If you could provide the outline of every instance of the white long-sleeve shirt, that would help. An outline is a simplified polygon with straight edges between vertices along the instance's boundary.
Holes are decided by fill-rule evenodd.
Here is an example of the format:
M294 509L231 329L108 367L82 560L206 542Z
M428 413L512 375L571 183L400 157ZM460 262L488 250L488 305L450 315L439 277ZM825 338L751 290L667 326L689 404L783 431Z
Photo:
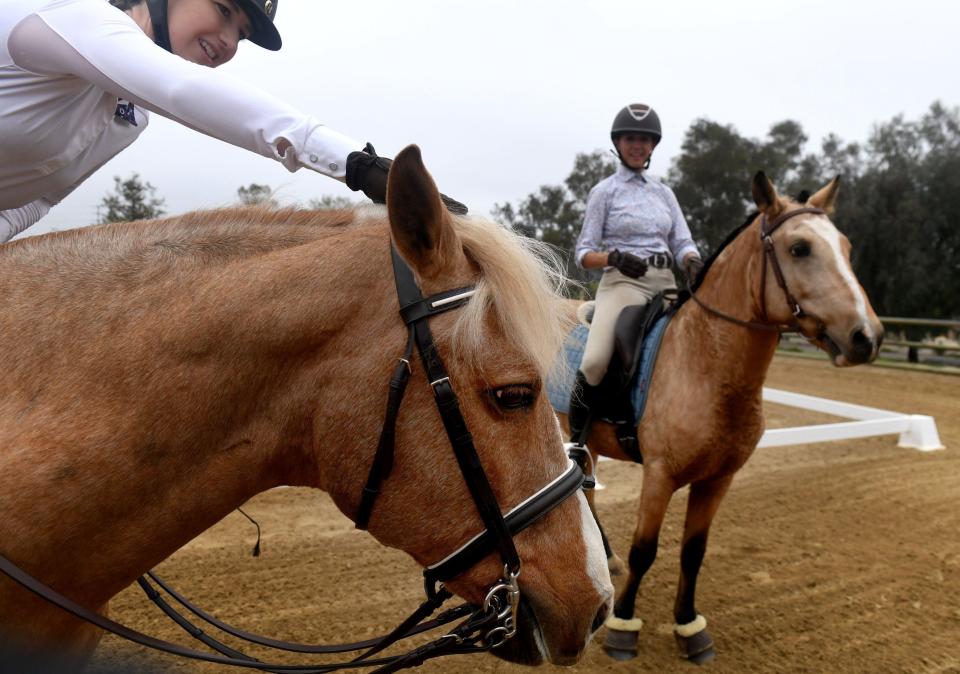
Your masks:
M303 166L343 181L347 154L362 148L362 143L337 132L270 95L213 69L191 63L156 46L128 15L103 0L1 0L0 5L0 243L26 228L110 159L133 142L147 125L149 109L198 131L281 162L291 172ZM119 98L135 103L136 126L114 116ZM285 139L291 146L282 157L276 146Z

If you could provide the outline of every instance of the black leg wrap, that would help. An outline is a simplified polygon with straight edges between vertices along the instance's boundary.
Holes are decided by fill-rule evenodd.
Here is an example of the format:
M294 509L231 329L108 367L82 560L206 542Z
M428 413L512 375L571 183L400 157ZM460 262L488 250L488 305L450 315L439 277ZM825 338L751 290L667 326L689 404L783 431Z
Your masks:
M587 383L582 372L578 371L571 393L568 417L568 423L570 427L570 441L582 445L586 445L588 439L591 420L590 400L593 387Z
M713 641L703 621L703 627L692 634L687 634L683 628L675 627L674 634L679 650L680 657L688 660L698 665L702 665L712 660L716 655ZM702 616L697 618L702 621Z
M636 658L638 653L638 642L639 632L632 630L621 630L608 627L604 644L604 651L612 658L619 661L624 661Z

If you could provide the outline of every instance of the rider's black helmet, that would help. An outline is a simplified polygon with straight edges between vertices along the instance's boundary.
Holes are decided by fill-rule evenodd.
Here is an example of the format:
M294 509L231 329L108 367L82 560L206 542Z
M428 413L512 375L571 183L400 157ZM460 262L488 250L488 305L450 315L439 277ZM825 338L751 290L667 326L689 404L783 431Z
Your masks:
M659 143L662 136L660 120L656 112L648 104L634 103L625 107L618 112L611 127L611 139L615 146L619 136L624 133L645 133L654 137L655 143Z
M235 0L239 6L245 10L251 21L252 27L252 33L248 39L256 44L269 50L275 51L280 49L282 45L281 37L274 24L278 0Z
M280 49L282 45L282 40L273 22L276 14L278 0L235 0L238 6L244 10L251 22L252 32L248 39L256 44L267 49L275 51ZM168 51L172 51L167 23L168 5L168 0L146 0L153 29L155 43ZM126 0L111 0L111 4L123 10L127 9L131 3Z

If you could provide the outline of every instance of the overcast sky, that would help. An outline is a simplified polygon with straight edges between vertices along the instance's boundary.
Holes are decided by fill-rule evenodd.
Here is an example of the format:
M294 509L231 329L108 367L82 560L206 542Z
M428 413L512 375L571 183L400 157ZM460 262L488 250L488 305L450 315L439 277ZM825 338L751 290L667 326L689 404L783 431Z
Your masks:
M689 0L493 0L461 2L454 0L281 0L276 21L285 43L282 51L273 54L248 43L224 70L287 101L341 132L375 146L380 154L393 156L409 143L417 143L441 190L469 205L473 211L487 214L494 203L516 202L543 184L559 184L570 172L576 153L609 147L608 132L615 113L629 102L651 103L662 118L664 137L653 158L652 173L663 175L680 148L683 133L699 116L735 126L741 134L761 138L776 121L796 119L810 136L807 151L817 150L821 138L832 131L847 141L866 139L874 123L902 114L916 120L936 99L951 107L960 104L960 3L955 0L804 0L731 0L700 2ZM272 186L283 202L303 202L322 195L357 196L338 182L304 169L292 174L275 162L219 142L153 115L150 127L133 146L106 165L27 234L92 224L103 196L113 189L113 175L126 177L135 171L156 187L170 214L234 203L238 187L255 182ZM744 166L744 187L758 167Z

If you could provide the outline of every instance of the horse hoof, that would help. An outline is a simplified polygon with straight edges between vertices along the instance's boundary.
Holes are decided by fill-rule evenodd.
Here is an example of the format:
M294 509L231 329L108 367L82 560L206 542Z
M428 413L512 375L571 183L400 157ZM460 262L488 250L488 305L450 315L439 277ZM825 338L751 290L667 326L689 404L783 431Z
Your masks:
M627 567L621 558L618 555L614 554L608 558L608 569L611 576L618 577L623 575L626 573Z
M703 665L713 660L716 654L713 641L706 628L706 621L703 617L698 615L696 620L686 625L675 625L674 633L679 649L679 656L697 665Z
M642 626L642 620L638 618L632 619L622 619L611 615L606 622L607 629L604 647L605 652L612 658L619 661L631 660L637 656L639 631Z

